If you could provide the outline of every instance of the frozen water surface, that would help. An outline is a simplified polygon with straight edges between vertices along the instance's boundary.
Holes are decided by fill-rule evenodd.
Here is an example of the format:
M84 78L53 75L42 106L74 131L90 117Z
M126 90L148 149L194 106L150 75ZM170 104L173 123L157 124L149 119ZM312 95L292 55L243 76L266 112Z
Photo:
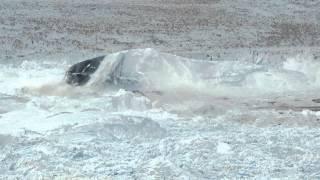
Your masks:
M310 178L320 178L320 132L318 128L320 124L320 108L318 104L319 74L320 63L306 54L286 58L281 62L273 63L272 59L234 61L230 60L210 61L193 60L159 52L152 49L136 49L108 55L104 60L109 62L120 57L126 58L122 75L126 78L133 79L140 83L137 87L140 93L127 91L129 85L110 88L96 85L101 84L107 79L108 64L103 64L93 76L88 85L81 87L70 87L63 82L64 72L72 64L36 59L0 67L0 178L63 178L74 177L78 178L147 179L209 179L232 178L287 178L291 179Z

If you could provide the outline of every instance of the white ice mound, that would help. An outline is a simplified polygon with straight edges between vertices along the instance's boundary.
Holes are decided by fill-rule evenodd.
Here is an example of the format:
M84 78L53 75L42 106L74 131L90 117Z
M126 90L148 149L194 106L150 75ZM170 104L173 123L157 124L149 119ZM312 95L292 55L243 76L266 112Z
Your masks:
M149 49L139 49L124 51L108 55L100 65L97 71L93 75L88 84L90 86L94 85L95 86L108 82L119 87L123 87L130 90L143 90L148 91L157 90L161 90L178 87L182 85L191 85L193 86L198 83L203 74L194 72L197 68L199 69L207 70L207 68L201 67L201 63L193 60L158 52L156 50L148 48Z
M160 96L164 94L175 94L165 98L169 99L179 96L178 99L183 99L198 96L213 95L218 96L222 95L231 96L256 95L267 93L308 90L320 87L320 80L319 76L320 68L320 62L316 59L307 55L302 55L294 57L288 57L288 61L278 62L276 67L272 59L265 61L268 63L260 63L249 58L240 60L226 60L222 59L218 61L197 60L185 58L170 54L159 52L150 48L145 49L135 49L118 52L106 55L96 71L91 76L90 80L85 86L77 87L70 86L61 81L63 74L63 70L55 68L55 70L39 66L25 66L24 62L19 70L1 68L0 77L6 78L10 75L10 81L5 83L0 83L1 88L9 92L15 92L15 89L20 85L27 87L25 89L37 94L62 96L67 95L90 94L94 94L98 91L108 93L108 88L117 90L124 89L128 91L138 91L143 95L150 94ZM16 78L7 73L7 70L17 72ZM19 82L19 84L13 83L9 82Z
M310 66L304 66L303 70L296 69L287 64L295 64L291 61L300 61L295 59L290 59L284 62L282 67L276 67L266 64L261 65L257 63L246 61L213 61L195 60L159 52L153 49L148 48L146 49L136 49L118 52L106 56L100 65L98 69L92 76L87 86L99 86L107 83L113 87L122 88L128 90L137 90L141 92L176 92L182 89L212 94L226 93L234 95L239 94L243 94L243 89L250 89L250 92L256 93L292 91L304 89L312 87L317 87L316 82L317 68ZM310 67L310 71L314 72L311 76L308 67Z
M95 73L91 77L90 81L85 85L88 87L94 87L104 85L108 87L122 88L128 90L143 92L158 92L162 93L169 92L182 92L183 94L187 94L191 91L192 92L208 93L229 92L229 88L225 88L225 86L235 85L239 87L241 81L243 81L245 76L249 73L259 70L261 67L251 63L232 61L206 61L190 59L169 54L159 52L153 49L148 48L146 49L135 49L114 53L106 56Z

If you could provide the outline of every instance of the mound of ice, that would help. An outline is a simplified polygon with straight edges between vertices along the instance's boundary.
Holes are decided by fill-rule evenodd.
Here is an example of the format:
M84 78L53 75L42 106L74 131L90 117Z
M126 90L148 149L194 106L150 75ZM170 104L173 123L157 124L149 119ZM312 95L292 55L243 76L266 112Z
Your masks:
M194 96L202 95L217 96L244 96L243 92L250 92L249 95L259 95L267 93L294 91L298 91L316 88L320 87L319 73L320 67L320 63L308 55L302 55L290 58L282 63L282 66L276 66L267 63L261 64L257 62L249 60L235 61L207 61L195 60L159 52L153 49L136 49L119 52L107 55L86 86L80 87L72 87L63 82L63 75L64 71L67 67L63 68L45 64L41 65L27 61L22 63L18 69L11 67L2 67L0 74L1 79L7 79L8 81L0 83L0 87L5 93L14 94L16 90L22 87L29 93L33 94L67 96L90 95L98 93L108 93L110 89L114 90L125 89L131 91L138 91L144 94L162 95L165 94L186 94Z
M276 67L266 64L262 65L257 62L241 61L204 61L189 59L161 52L149 48L147 49L139 49L129 50L107 55L96 72L93 75L87 86L92 87L100 86L109 82L108 86L112 85L113 87L122 88L129 90L137 90L143 92L161 92L192 91L198 93L204 93L216 95L221 95L221 93L229 95L242 95L243 90L249 90L254 94L260 94L274 92L292 91L318 87L318 74L320 67L319 62L304 60L300 60L305 56L301 56L294 58L289 58L284 62L282 67Z
M67 67L56 62L48 65L47 61L28 61L12 66L0 66L0 178L36 179L69 178L96 178L135 179L139 178L168 179L252 178L315 177L319 169L319 115L317 103L319 86L318 74L320 66L316 60L303 55L290 58L278 66L245 59L238 61L199 61L159 52L152 49L138 49L109 54L86 86L73 87L63 82L64 71Z

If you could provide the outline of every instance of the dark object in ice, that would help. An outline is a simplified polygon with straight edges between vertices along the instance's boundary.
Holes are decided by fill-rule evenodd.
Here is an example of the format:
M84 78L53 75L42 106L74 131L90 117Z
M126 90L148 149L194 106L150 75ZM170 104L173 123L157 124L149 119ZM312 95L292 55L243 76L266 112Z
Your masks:
M320 99L313 99L311 100L315 103L320 103Z
M94 73L98 68L100 64L103 60L105 57L106 56L102 56L98 57L80 62L71 66L66 73L66 82L71 85L80 86L85 84L89 81L90 77L90 75Z

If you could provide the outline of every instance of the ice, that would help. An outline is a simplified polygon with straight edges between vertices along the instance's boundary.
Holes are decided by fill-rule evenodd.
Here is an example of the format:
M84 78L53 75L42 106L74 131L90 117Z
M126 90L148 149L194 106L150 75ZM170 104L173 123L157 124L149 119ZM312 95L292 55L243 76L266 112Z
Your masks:
M232 152L231 153L231 148L227 143L219 142L217 146L217 153L222 154L231 154Z
M71 64L66 64L35 60L28 60L19 64L0 67L0 178L97 178L128 179L209 179L232 178L318 178L320 165L319 146L319 106L317 102L319 85L317 78L318 68L317 61L305 53L298 56L288 56L286 60L275 65L271 64L272 60L254 61L248 57L240 61L223 60L217 61L204 61L185 58L148 48L123 51L107 55L105 60L110 60L111 64L106 63L93 75L91 83L82 87L73 87L63 82L64 72ZM120 59L124 60L122 77L141 83L137 85L121 81L112 87L104 85L114 66Z

